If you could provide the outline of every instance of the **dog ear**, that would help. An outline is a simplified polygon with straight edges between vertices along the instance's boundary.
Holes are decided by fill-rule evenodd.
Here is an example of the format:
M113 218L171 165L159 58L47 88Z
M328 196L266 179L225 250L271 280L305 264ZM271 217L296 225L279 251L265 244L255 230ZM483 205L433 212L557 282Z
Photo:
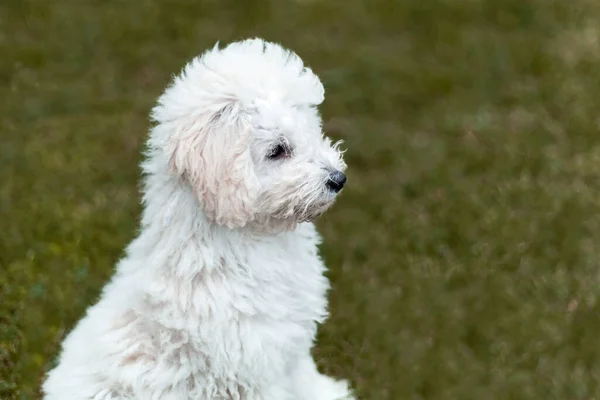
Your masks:
M227 226L231 228L243 226L253 219L255 214L254 209L258 186L249 149L250 133L250 125L245 119L241 105L235 102L230 102L215 112L189 118L187 122L170 137L170 164L173 171L191 185L207 216L218 224Z

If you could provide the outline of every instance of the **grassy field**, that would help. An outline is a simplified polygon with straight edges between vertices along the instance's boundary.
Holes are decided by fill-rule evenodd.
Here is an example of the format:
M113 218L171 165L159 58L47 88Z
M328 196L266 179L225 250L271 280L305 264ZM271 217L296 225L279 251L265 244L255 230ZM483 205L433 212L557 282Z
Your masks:
M323 250L333 284L330 320L320 331L316 355L323 371L350 379L364 400L441 399L530 399L589 400L600 397L600 218L600 4L591 0L359 0L199 1L2 0L0 12L0 399L36 399L43 372L52 366L61 339L95 299L127 242L135 235L140 211L138 189L140 152L147 133L149 110L169 79L188 60L213 44L258 35L295 49L323 79L328 94L322 110L326 129L333 138L346 140L349 184L337 205L318 223L326 241Z

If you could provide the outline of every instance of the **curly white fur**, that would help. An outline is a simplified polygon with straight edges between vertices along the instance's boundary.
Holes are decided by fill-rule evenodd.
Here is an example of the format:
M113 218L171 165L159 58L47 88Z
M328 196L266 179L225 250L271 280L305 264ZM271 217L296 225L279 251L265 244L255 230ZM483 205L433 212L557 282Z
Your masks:
M319 374L310 353L318 324L326 318L327 279L323 275L325 268L316 251L319 239L312 222L332 204L337 194L326 186L330 172L345 169L339 149L323 136L316 106L325 98L322 84L298 56L272 43L254 39L214 48L189 63L160 98L152 115L157 124L151 131L143 170L145 175L141 234L127 247L126 256L118 263L116 274L103 291L102 296L64 341L58 366L50 372L43 386L45 400L122 399L157 400L328 400L353 398L346 383ZM278 146L284 150L279 157L273 155Z

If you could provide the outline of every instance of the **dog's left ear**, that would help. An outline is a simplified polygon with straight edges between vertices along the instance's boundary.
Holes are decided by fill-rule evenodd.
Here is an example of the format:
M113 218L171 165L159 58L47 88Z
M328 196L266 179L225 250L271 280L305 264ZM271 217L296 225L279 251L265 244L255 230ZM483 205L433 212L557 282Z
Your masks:
M249 148L249 142L251 138L251 126L240 104L232 100L215 111L192 117L172 134L170 142L170 162L172 170L191 185L208 218L219 224L232 228L244 226L255 217L254 207L258 189L258 185Z

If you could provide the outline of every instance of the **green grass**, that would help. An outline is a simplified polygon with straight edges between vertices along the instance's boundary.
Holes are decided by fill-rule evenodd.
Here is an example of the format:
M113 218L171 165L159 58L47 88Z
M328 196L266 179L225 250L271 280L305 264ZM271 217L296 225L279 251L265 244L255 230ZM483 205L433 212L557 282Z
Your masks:
M61 339L98 295L128 241L135 235L139 216L138 163L149 124L147 114L163 88L184 63L214 43L258 35L295 49L322 78L328 93L322 110L326 129L333 138L346 140L349 184L336 206L318 223L325 238L323 253L332 271L331 319L320 331L316 354L323 371L352 379L362 399L386 400L417 399L591 399L600 397L600 303L600 117L600 4L587 0L402 0L192 1L3 0L0 11L0 399L36 399L43 374L53 364Z

